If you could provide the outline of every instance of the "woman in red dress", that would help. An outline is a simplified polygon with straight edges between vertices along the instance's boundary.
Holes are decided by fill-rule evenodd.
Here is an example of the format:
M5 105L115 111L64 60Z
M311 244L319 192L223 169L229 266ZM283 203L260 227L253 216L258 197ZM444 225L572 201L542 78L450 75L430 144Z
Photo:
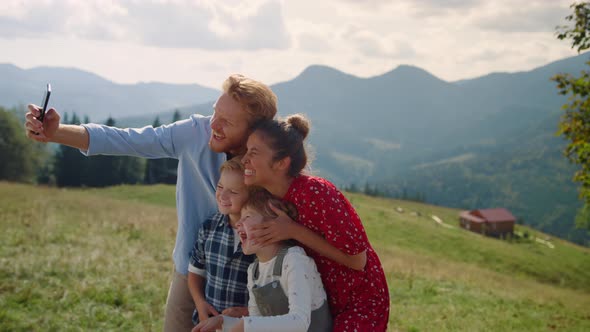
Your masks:
M307 163L307 157L303 142L309 131L309 123L303 115L293 115L282 121L266 121L256 126L247 143L247 152L242 161L245 167L245 181L247 185L256 185L264 188L276 196L296 205L299 216L296 223L278 209L274 211L280 215L277 220L259 225L256 235L257 242L264 244L290 239L296 240L305 247L306 251L315 261L326 289L334 322L334 331L385 331L388 323L390 302L386 278L379 259L369 242L359 216L344 195L330 182L322 178L301 174Z

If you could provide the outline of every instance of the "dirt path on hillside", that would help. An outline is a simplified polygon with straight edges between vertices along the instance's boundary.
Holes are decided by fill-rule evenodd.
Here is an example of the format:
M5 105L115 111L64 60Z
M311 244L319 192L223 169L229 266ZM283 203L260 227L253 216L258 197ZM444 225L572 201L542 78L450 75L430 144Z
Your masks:
M446 228L453 229L455 228L451 225L444 223L442 219L435 215L431 215L431 218L438 224Z

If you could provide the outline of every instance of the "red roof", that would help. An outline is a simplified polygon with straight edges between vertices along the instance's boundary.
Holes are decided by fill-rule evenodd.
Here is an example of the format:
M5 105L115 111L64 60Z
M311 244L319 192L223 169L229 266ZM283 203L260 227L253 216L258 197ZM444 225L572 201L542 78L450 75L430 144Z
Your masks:
M471 211L463 211L460 213L460 217L466 220L473 221L471 222L484 223L485 221L485 220L475 215L473 215L472 216Z
M488 222L502 222L511 221L515 223L516 219L506 208L497 208L493 209L483 209L471 211L471 214L476 215L484 219Z

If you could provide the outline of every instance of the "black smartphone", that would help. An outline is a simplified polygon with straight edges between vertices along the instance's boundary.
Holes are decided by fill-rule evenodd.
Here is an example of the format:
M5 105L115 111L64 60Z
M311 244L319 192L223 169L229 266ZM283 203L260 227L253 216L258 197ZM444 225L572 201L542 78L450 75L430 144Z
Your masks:
M47 108L49 100L51 93L51 85L48 83L46 87L45 93L41 104L41 108L39 117L37 119L42 122L43 122L44 117L47 110Z

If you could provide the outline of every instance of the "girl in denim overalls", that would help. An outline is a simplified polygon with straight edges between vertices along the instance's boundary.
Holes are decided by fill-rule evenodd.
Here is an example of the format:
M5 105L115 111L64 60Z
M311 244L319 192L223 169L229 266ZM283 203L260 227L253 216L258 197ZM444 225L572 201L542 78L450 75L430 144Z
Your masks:
M325 332L332 331L332 320L322 282L313 259L307 256L302 248L291 242L278 242L262 247L248 238L250 228L255 225L277 217L270 207L270 203L295 219L298 215L293 205L275 198L264 189L251 195L242 208L241 218L237 225L239 235L242 242L242 248L245 254L256 254L257 260L248 268L249 316L242 319L223 316L212 317L196 326L193 332L204 332L219 329L226 331L310 331Z

